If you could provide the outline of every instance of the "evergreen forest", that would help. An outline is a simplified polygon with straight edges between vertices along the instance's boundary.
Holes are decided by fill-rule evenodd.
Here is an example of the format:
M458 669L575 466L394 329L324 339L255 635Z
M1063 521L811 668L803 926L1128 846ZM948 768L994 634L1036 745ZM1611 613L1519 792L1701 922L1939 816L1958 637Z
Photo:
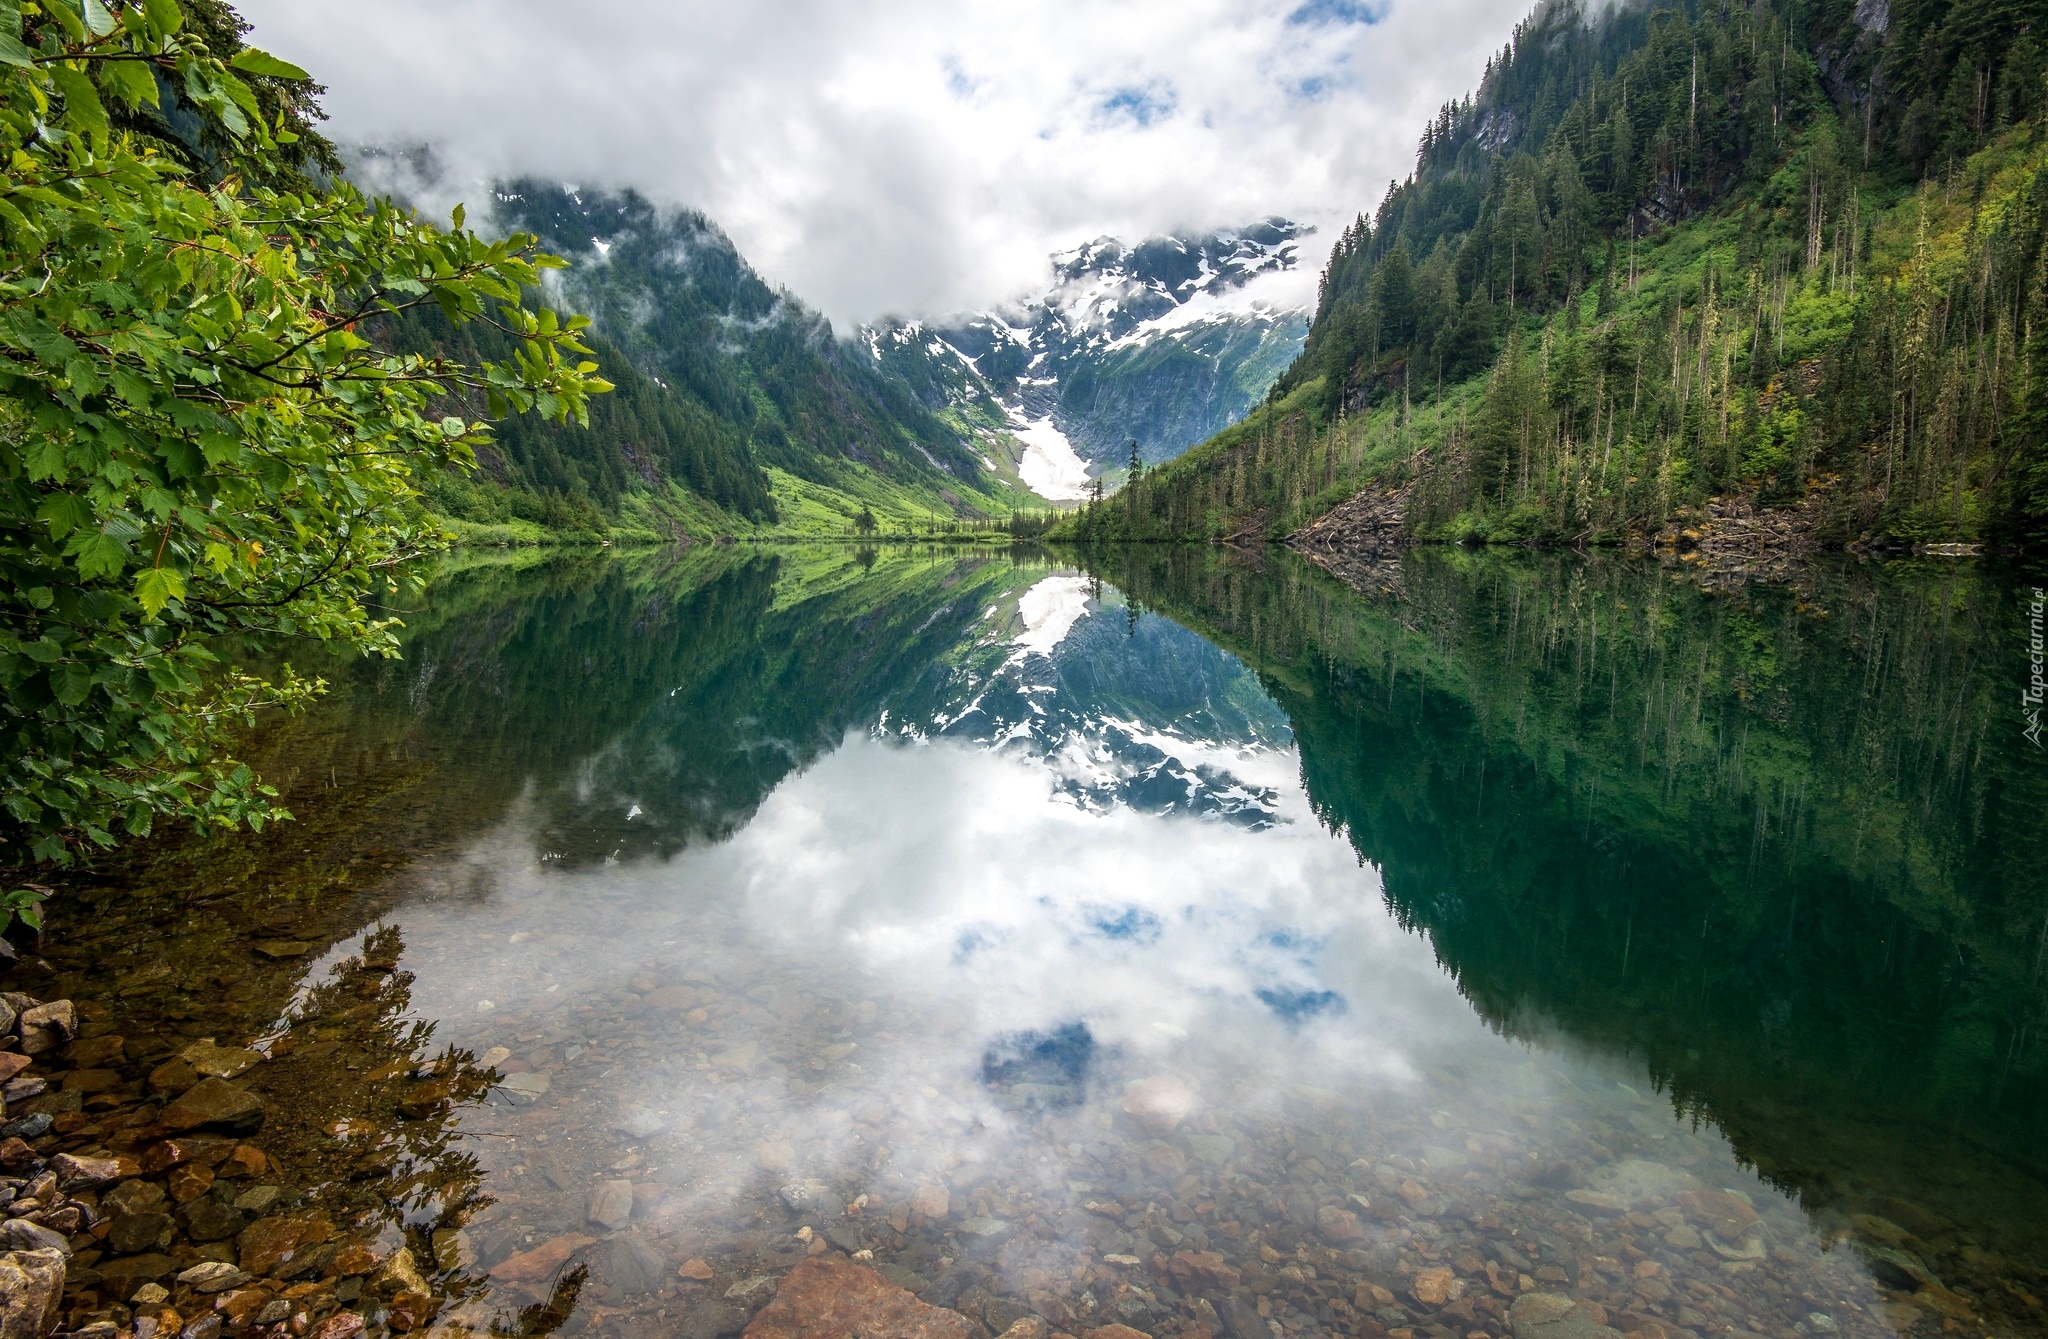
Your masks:
M1318 310L1303 354L1248 419L1078 516L1064 533L1086 540L1284 537L1374 482L1402 490L1407 531L1426 540L1601 542L1646 537L1719 496L1800 508L1821 543L2028 543L2048 529L2048 108L2039 3L1935 0L1655 0L1599 10L1565 0L1541 5L1486 68L1477 93L1444 107L1420 137L1414 172L1343 233L1322 280Z

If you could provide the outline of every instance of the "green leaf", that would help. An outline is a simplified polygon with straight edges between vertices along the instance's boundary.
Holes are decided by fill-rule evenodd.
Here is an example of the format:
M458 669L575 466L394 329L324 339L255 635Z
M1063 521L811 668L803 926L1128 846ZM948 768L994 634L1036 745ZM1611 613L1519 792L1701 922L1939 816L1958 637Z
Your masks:
M116 26L116 22L101 0L83 0L83 14L87 26L94 35L103 37L112 33Z
M135 584L136 596L147 617L155 619L172 599L182 600L186 592L186 581L183 575L170 568L153 567L138 573Z
M48 67L48 72L65 101L64 123L75 129L94 134L103 134L109 129L109 120L91 80L87 75L59 62Z
M37 517L48 524L53 538L63 539L76 529L89 524L92 519L91 509L82 497L68 493L57 493L46 498L37 511Z
M153 106L159 105L158 84L150 68L145 63L129 61L102 62L100 71L104 85L122 101L132 107L147 104Z
M33 68L32 54L21 40L19 9L11 0L0 4L0 63L21 68ZM12 21L10 25L7 21L10 17Z
M253 48L248 48L235 55L228 63L232 68L252 75L289 80L310 80L310 74L299 67L263 51Z
M176 33L182 25L183 14L175 0L144 0L144 11L153 26L166 35Z
M83 664L73 663L60 666L50 672L52 690L58 701L67 706L75 707L83 703L91 689L91 669Z

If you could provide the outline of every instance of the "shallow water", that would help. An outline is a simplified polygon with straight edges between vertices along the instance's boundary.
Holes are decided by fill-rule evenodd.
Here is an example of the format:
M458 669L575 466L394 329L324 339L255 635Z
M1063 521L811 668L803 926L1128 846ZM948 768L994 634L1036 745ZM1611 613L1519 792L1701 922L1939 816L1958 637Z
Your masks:
M1525 1293L1578 1298L1565 1320L1516 1311L1523 1335L2009 1333L2048 1330L2042 969L2048 893L2036 864L2044 765L2018 736L2025 614L2010 580L1954 568L1816 570L1800 588L1711 593L1651 564L1413 553L1364 596L1285 557L1129 554L1100 575L1037 560L835 550L454 570L414 616L403 663L341 667L329 703L257 742L301 819L258 840L166 843L83 887L45 946L60 990L126 1043L125 1068L49 1100L63 1147L140 1151L151 1071L195 1037L256 1046L277 1218L332 1226L307 1277L392 1328L428 1323L345 1246L412 1250L443 1326L703 1336L736 1333L804 1254L843 1251L995 1333L1031 1313L1072 1334L1116 1322L1153 1334L1502 1334ZM108 1251L74 1278L73 1319L128 1320L132 1277ZM180 1263L249 1249L233 1207L150 1246Z

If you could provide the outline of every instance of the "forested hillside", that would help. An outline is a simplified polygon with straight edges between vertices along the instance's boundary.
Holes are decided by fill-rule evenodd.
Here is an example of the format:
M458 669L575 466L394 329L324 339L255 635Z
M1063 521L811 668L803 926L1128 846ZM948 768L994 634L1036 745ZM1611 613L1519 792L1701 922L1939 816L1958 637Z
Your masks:
M1000 441L1007 421L993 397L922 384L861 340L840 340L823 317L763 281L714 222L691 211L661 211L636 194L586 191L546 181L496 183L490 201L494 228L536 235L545 249L569 262L540 297L553 306L593 317L591 353L616 390L593 408L589 426L507 421L476 475L446 474L428 488L438 511L469 525L538 524L556 535L625 532L656 536L745 533L763 526L847 535L864 513L882 529L977 517L997 518L1042 502L1016 483L1014 453ZM496 355L504 336L489 326L452 327L432 314L413 317L399 338L410 350L443 352L460 360Z
M2042 241L2048 218L2042 39L2048 28L2039 2L1763 0L1750 4L1650 0L1589 13L1572 0L1541 6L1486 69L1477 95L1444 107L1422 136L1415 171L1338 242L1304 353L1252 417L1074 522L1076 535L1100 539L1285 535L1373 481L1410 486L1404 524L1419 537L1610 540L1651 531L1716 494L1749 494L1768 505L1807 500L1823 540L2024 541L2048 523L2048 360Z

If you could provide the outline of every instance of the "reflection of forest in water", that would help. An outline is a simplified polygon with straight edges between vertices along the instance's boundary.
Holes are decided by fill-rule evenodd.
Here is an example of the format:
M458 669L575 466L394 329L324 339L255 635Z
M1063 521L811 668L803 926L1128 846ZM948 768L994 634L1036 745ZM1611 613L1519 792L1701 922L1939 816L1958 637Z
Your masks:
M1928 1210L2038 1258L2048 1229L2048 1168L2038 1142L2048 1123L2048 880L2041 859L2048 765L2022 738L2014 702L2026 613L2009 579L1948 563L1817 568L1798 586L1712 594L1651 564L1600 557L1420 550L1386 565L1368 598L1283 553L1254 559L1156 548L1106 555L1102 576L1251 661L1292 722L1317 811L1384 871L1388 897L1487 1018L1506 1032L1626 1050L1641 1057L1676 1103L1722 1125L1740 1152L1822 1215L1872 1212L1940 1232Z

